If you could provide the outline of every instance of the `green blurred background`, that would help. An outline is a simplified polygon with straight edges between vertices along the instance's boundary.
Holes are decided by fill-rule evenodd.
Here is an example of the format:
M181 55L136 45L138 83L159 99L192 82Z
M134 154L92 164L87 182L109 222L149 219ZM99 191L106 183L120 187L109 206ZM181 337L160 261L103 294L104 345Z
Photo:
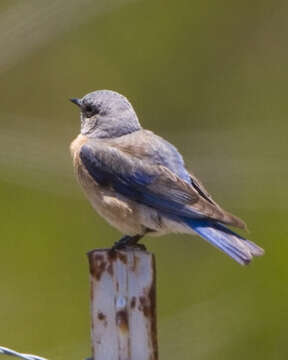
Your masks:
M173 235L160 238L147 238L145 242L156 255L158 274L158 322L161 359L240 360L244 359L279 360L288 358L287 332L288 312L287 249L287 79L288 2L282 1L261 1L121 0L100 1L86 0L64 0L40 1L0 0L0 89L1 93L0 170L1 221L0 302L0 345L44 356L52 360L64 359L79 360L90 355L88 266L85 254L89 249L111 245L120 235L95 214L83 196L74 178L69 151L69 144L79 131L79 113L67 98L80 97L93 90L106 88L121 92L131 100L144 126L160 134L175 144L185 157L187 167L200 177L220 204L246 220L250 230L250 238L266 249L266 254L245 269L203 241L184 235Z

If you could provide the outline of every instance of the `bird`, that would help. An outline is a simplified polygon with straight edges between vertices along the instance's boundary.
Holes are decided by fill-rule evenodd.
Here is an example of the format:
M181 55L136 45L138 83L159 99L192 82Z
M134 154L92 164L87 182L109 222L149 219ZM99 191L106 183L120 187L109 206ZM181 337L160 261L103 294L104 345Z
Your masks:
M80 108L81 132L72 142L70 148L76 177L93 208L109 223L124 235L113 245L112 250L142 246L137 242L147 234L157 236L172 233L180 233L198 235L242 265L248 265L253 257L264 255L264 250L253 242L239 235L227 226L247 229L244 221L221 208L213 199L204 186L193 174L187 170L183 158L176 148L166 140L141 126L135 111L128 99L116 91L108 90L96 90L80 98L73 98L69 100Z

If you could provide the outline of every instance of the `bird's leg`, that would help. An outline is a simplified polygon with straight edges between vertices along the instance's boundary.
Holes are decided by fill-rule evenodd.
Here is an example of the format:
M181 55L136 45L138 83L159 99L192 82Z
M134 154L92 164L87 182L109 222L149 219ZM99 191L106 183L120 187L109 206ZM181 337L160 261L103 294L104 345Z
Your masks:
M130 236L126 235L116 242L114 244L112 247L112 250L116 250L123 249L131 247L134 248L138 248L142 250L146 251L146 247L142 244L138 244L138 241L145 235L140 235Z

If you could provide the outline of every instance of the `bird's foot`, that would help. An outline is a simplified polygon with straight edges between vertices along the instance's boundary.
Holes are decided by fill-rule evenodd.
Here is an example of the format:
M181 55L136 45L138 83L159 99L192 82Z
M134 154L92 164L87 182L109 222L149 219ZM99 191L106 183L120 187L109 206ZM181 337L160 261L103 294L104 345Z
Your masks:
M121 239L114 243L113 247L112 245L112 250L117 250L130 248L134 249L138 249L144 251L146 251L146 249L145 245L141 244L138 244L138 241L144 236L142 235L136 235L134 236L125 236L121 238Z

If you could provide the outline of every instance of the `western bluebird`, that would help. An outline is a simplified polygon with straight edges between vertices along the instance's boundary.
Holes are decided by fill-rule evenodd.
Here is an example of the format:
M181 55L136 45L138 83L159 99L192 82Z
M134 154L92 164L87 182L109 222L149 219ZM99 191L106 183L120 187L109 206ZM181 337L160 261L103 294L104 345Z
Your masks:
M242 265L248 264L254 256L259 256L263 254L264 250L252 242L240 236L224 225L230 225L245 229L245 223L240 219L222 209L212 198L201 183L185 167L182 157L174 146L151 131L143 129L131 104L125 97L116 92L108 90L100 90L88 94L80 99L75 98L70 100L79 107L81 112L81 133L71 144L71 152L77 178L93 208L113 226L125 235L122 239L115 243L114 248L118 248L135 245L145 234L160 235L171 233L182 233L197 234L227 254Z

